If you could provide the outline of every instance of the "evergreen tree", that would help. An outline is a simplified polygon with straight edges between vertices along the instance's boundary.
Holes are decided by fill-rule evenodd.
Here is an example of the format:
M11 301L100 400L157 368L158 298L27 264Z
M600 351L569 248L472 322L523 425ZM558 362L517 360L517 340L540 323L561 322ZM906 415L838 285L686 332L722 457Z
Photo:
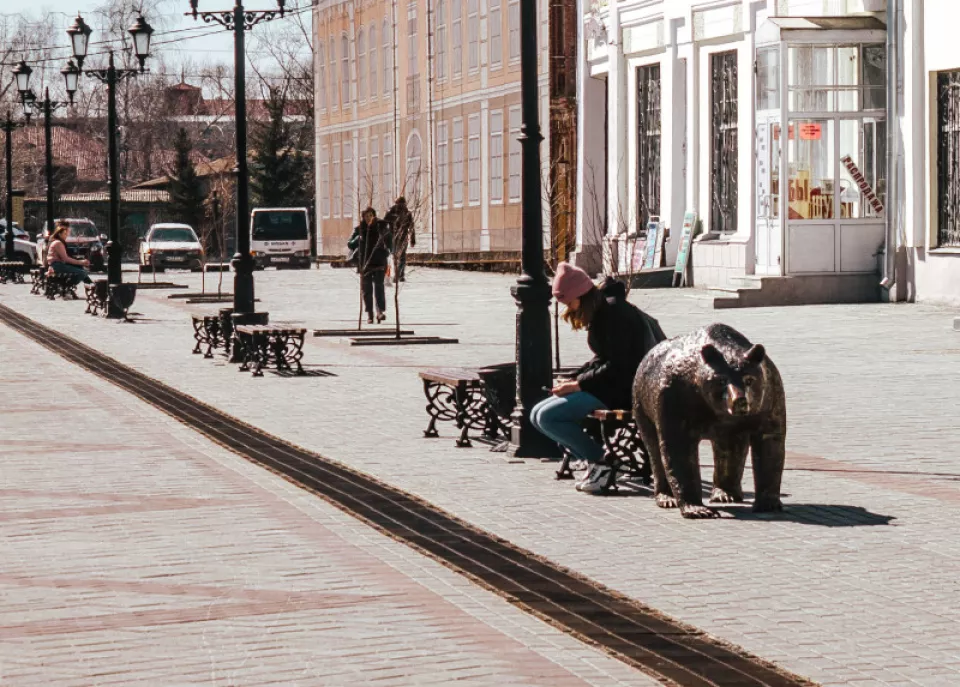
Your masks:
M193 145L187 132L184 128L180 128L177 134L174 145L176 156L173 171L168 174L170 190L172 220L188 224L199 232L205 215L205 205L206 196L190 155L192 151Z
M271 89L265 104L268 116L266 121L255 126L253 130L250 170L250 186L254 203L262 207L287 207L308 205L310 198L309 184L310 174L310 161L305 157L292 127L284 119L286 97L280 89Z

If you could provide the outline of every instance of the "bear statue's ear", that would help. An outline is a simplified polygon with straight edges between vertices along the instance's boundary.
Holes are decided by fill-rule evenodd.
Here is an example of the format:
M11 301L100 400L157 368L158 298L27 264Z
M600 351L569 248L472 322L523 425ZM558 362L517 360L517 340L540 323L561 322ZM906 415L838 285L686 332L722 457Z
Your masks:
M701 357L706 364L712 367L716 367L725 364L725 360L722 354L714 345L707 343L701 349Z
M762 363L766 356L765 349L761 344L756 344L751 347L747 353L745 359L748 364L753 365L758 365Z

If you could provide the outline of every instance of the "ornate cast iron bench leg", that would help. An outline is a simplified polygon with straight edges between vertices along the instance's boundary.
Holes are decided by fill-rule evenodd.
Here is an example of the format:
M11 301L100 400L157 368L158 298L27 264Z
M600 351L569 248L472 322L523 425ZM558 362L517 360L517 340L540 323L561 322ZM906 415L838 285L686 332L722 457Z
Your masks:
M252 360L252 345L250 336L239 332L235 332L234 349L234 356L236 361L240 363L239 371L246 372L250 371L250 363Z
M253 358L255 365L252 375L253 377L263 377L263 368L269 364L271 349L270 337L266 333L258 332L253 335L250 348L253 354Z
M455 441L457 448L463 448L472 447L472 443L468 435L469 429L469 423L467 407L468 401L468 392L464 383L459 383L456 387L454 393L457 412L456 415L456 427L461 430L459 438Z
M192 350L192 354L200 354L201 352L202 345L207 342L205 329L202 320L193 319L194 337L196 343L194 349Z
M430 417L427 428L423 434L425 438L439 438L439 433L436 428L436 424L439 416L439 412L436 407L436 397L439 392L440 385L434 383L429 380L423 380L424 392L428 402L426 407L426 411Z
M296 333L285 337L282 353L287 369L292 369L291 363L295 366L297 375L305 375L301 362L303 356L304 334Z
M570 466L570 462L572 458L572 454L568 450L564 449L563 452L563 457L560 468L556 472L556 480L569 480L575 478L574 472Z

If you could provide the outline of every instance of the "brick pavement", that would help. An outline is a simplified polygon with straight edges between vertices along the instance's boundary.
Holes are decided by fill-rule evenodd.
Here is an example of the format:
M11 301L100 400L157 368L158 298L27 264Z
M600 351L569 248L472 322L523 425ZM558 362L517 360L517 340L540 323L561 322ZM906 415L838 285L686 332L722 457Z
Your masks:
M0 388L17 402L2 413L4 439L0 457L0 685L36 685L395 685L464 683L482 685L653 685L654 680L534 619L436 563L379 534L309 494L219 448L154 409L5 328L0 330Z
M312 340L306 358L337 377L251 380L225 365L190 356L189 306L164 299L165 293L142 293L135 309L146 314L140 325L121 325L81 316L78 305L30 297L23 288L0 290L0 301L247 421L419 495L473 523L748 650L826 684L960 685L960 547L954 534L960 522L960 431L953 419L960 354L947 312L927 306L829 306L713 312L705 300L688 291L642 292L634 296L673 335L720 318L766 345L786 380L790 423L785 515L754 517L736 507L722 520L696 524L655 508L647 498L593 498L575 493L570 484L550 481L551 467L530 461L515 465L483 449L455 450L449 428L441 441L419 438L426 421L416 367L510 361L514 310L505 276L423 271L413 274L405 289L405 309L416 332L458 335L461 346L357 350L335 341ZM258 273L258 295L275 320L300 320L312 327L344 327L355 321L355 275L326 269L307 273ZM587 355L583 338L563 332L564 362L577 362Z

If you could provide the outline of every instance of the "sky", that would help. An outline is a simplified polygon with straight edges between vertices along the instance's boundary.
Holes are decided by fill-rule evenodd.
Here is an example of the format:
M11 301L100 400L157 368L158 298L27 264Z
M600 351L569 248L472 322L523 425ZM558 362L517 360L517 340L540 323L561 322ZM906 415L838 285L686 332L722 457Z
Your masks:
M185 75L190 82L191 73L187 73L205 65L218 64L233 64L233 34L217 24L208 24L184 15L190 9L189 0L152 0L160 3L160 16L145 16L155 29L152 53L162 52L166 63L173 69L181 72L187 64ZM94 30L90 43L107 37L99 24L100 20L94 9L104 4L104 0L37 0L28 5L37 9L22 9L28 2L19 0L0 0L0 14L24 14L35 17L52 13L56 25L62 25L63 31L68 27L79 11ZM268 36L270 31L274 31L279 23L294 21L288 18L258 25L253 31L246 34L249 60L267 61L265 54L257 50L256 42L251 34L255 33L260 37ZM231 9L235 0L199 0L199 10ZM248 0L244 5L249 9L276 9L276 0ZM307 3L295 0L287 0L287 6ZM65 50L55 54L67 57L69 52ZM63 33L63 45L68 43L67 35ZM304 19L309 26L309 18L304 14ZM22 5L12 12L13 5ZM309 53L308 47L304 46L304 52ZM137 0L129 0L133 5Z

